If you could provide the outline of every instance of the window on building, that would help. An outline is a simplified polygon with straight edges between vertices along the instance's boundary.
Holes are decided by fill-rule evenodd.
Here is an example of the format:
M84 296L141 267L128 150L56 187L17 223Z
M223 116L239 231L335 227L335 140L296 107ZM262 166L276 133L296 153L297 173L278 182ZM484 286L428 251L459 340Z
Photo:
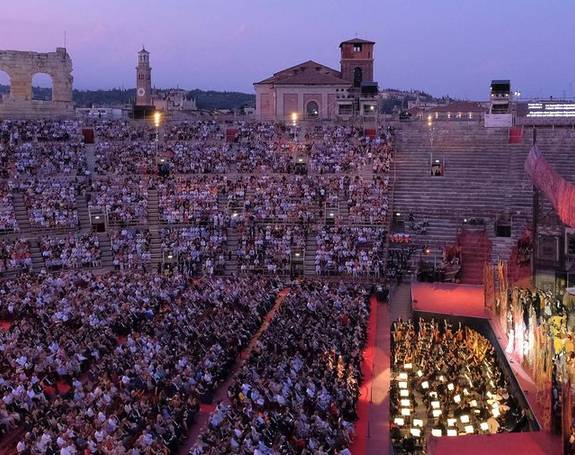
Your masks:
M354 44L353 48L353 52L357 53L361 52L362 48L361 44Z
M356 67L354 70L354 74L353 79L354 87L360 87L363 77L362 70L360 67Z
M565 234L565 240L566 254L569 256L574 256L575 258L575 231L571 230L567 230Z

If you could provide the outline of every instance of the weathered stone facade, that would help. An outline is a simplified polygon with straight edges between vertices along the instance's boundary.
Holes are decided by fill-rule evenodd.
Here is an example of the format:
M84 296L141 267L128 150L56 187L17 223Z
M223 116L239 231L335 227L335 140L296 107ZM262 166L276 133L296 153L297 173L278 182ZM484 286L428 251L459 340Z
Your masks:
M44 53L21 51L0 51L0 69L8 74L10 81L10 95L3 98L0 103L0 118L70 117L74 115L72 95L72 88L73 78L71 74L73 68L71 59L65 48L57 48L56 52ZM52 101L47 101L32 100L32 82L33 76L38 73L46 73L52 78Z

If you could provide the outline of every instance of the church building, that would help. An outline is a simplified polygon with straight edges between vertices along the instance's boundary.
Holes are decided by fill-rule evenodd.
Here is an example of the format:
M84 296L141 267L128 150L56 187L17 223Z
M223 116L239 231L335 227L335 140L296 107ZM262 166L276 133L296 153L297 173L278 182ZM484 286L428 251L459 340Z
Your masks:
M333 120L338 118L347 119L354 117L361 117L367 119L375 119L377 115L377 98L378 90L377 83L373 81L374 42L361 39L352 39L341 43L339 47L341 56L339 71L311 60L280 71L268 78L254 84L256 95L256 118L260 120L285 121L322 119Z

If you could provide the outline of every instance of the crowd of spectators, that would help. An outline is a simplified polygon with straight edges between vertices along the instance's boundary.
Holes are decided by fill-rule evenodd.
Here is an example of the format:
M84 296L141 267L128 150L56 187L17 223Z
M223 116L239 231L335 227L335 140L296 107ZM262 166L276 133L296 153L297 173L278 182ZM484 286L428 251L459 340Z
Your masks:
M98 142L95 147L94 153L95 163L95 173L100 175L105 174L127 175L136 174L157 174L158 164L156 157L156 144L148 142L138 141L130 141L128 142Z
M148 179L138 176L107 176L92 181L89 205L89 209L104 208L110 223L121 224L128 224L132 223L145 222L147 218L148 198Z
M304 228L300 225L266 224L250 224L241 226L239 230L239 242L237 252L238 265L241 273L253 273L290 274L292 261L299 257L303 258L305 251L305 244L306 236Z
M6 186L4 188L0 182L0 232L5 231L16 231L18 227L14 209L13 195Z
M61 178L49 177L49 178L22 180L14 180L10 181L10 186L12 190L20 191L24 193L24 202L27 210L30 223L32 227L55 228L74 228L78 226L78 216L76 196L78 191L82 191L80 182L76 180Z
M166 454L175 450L198 408L201 399L206 399L228 371L238 353L257 329L274 301L277 285L268 279L200 280L193 282L178 274L167 276L131 271L99 274L85 272L39 275L33 280L18 279L1 282L0 316L11 325L2 338L2 382L0 386L0 427L3 432L12 431L17 427L23 430L17 449L19 453L49 454L112 453Z
M29 242L21 239L7 240L0 238L0 274L7 271L20 270L31 270L32 266L32 260Z
M14 144L14 145L25 142L66 142L70 140L74 140L78 138L80 125L78 121L72 120L58 120L38 119L36 120L4 120L0 122L0 143Z
M123 270L144 267L151 262L150 242L151 238L150 231L124 227L124 228L110 232L110 238L113 260L113 264L115 269Z
M29 176L46 175L53 176L59 174L66 176L81 175L87 175L88 172L85 151L81 143L77 142L69 143L62 142L54 143L34 143L27 142L13 148L12 158L14 166L14 171L25 177Z
M317 275L345 274L355 276L380 276L385 269L385 229L380 227L335 226L321 228L318 232L316 238L315 270Z
M101 257L100 242L97 234L93 233L88 233L84 234L72 234L64 236L43 236L39 241L41 254L45 264L48 269L64 269L88 267L99 267L101 264Z
M348 453L353 431L353 423L357 418L355 407L359 394L361 352L365 341L369 308L366 297L354 287L307 281L291 286L289 294L255 348L249 360L241 370L228 391L229 401L219 403L209 422L209 427L189 453L193 455L230 453L252 453L267 454L280 453L299 454L312 453L317 454Z
M162 255L164 262L169 264L175 262L179 271L191 275L202 274L206 275L223 274L227 257L226 248L227 237L225 229L214 226L192 226L179 228L165 228L160 231Z

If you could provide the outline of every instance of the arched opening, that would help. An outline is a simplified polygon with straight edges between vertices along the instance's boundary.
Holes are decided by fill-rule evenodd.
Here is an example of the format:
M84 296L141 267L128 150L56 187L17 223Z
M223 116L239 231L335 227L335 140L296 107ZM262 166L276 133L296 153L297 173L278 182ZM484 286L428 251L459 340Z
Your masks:
M0 103L2 102L9 97L10 93L10 89L11 83L10 76L4 71L0 70Z
M354 87L360 87L362 82L363 77L362 70L360 67L356 67L354 70L354 76L353 81Z
M315 101L311 101L307 103L306 110L306 114L307 118L312 119L318 118L319 116L319 107L317 102Z
M48 101L52 101L53 82L52 78L49 74L43 73L37 73L33 75L32 82L32 100Z

